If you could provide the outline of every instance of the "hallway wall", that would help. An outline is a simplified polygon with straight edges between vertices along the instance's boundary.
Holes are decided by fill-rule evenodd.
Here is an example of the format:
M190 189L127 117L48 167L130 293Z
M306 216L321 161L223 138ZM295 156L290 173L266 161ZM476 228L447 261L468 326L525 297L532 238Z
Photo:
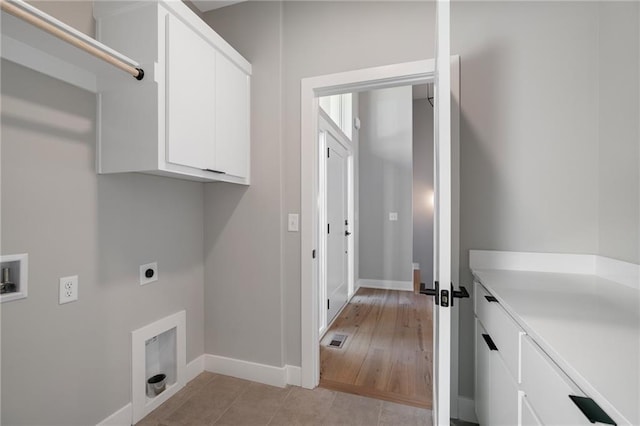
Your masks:
M412 143L413 139L412 88L408 86L361 92L359 114L361 121L361 127L359 135L359 254L359 279L404 282L412 287L413 237L412 204ZM389 215L396 212L397 220L391 221Z

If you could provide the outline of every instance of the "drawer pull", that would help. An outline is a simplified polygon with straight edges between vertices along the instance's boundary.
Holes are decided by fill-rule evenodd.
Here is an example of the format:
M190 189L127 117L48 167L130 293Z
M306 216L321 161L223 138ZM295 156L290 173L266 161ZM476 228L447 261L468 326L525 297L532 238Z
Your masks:
M498 302L498 300L493 296L484 296L487 301L490 302Z
M482 334L482 336L490 350L496 350L497 352L498 348L497 347L491 338L488 334Z
M590 398L572 395L569 395L569 397L583 413L591 423L596 423L596 422L605 424L616 425L616 424L601 408L597 403Z

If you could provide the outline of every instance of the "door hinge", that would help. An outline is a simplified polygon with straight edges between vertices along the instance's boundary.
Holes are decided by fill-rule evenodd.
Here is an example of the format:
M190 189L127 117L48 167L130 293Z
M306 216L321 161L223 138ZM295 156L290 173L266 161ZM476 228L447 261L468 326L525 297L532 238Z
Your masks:
M330 158L330 148L327 148L327 158Z
M314 248L312 251L312 258L315 259L316 257L316 251Z
M327 310L331 309L330 308L330 299L327 299Z
M348 220L345 220L345 226L348 226Z
M328 222L327 227L327 232L329 235L330 231L330 225Z

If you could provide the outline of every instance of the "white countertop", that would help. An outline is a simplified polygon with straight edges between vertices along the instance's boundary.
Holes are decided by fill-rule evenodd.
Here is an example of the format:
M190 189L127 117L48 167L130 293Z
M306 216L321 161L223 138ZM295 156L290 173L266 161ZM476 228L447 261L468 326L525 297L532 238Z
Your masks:
M503 270L474 269L473 274L498 300L520 325L587 395L592 398L619 424L640 425L640 290L593 275Z

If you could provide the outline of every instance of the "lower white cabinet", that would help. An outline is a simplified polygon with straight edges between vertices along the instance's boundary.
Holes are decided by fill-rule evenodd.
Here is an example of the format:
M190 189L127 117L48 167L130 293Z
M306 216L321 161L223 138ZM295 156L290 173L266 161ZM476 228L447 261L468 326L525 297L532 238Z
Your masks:
M522 388L535 411L543 424L576 425L588 425L590 422L571 399L570 395L585 397L581 391L529 337L525 337L522 347L523 364L522 369Z
M475 283L474 299L476 333L475 334L475 391L476 415L481 426L506 425L534 426L549 425L585 426L598 421L610 424L615 424L570 378L540 347L531 336L527 335L507 312L500 305L497 299L479 283ZM580 409L575 400L584 405Z
M476 407L478 419L481 425L499 425L512 426L518 424L518 387L507 366L500 355L498 347L482 325L480 321L476 318Z

